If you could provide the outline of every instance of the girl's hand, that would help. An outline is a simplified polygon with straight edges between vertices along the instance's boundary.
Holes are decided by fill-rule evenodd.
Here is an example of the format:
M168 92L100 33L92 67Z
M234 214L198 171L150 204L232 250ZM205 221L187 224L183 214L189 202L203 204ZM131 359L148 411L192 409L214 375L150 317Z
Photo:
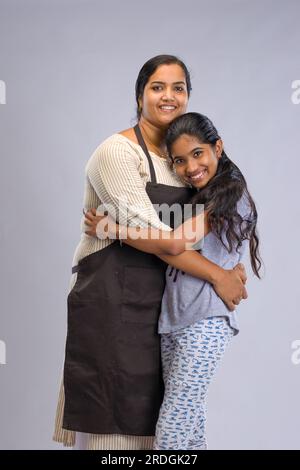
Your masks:
M240 262L234 269L230 270L222 270L222 274L221 274L213 285L216 292L219 296L222 299L229 309L231 311L235 310L235 306L239 304L242 299L247 299L248 295L245 286L247 279L246 272L244 267Z
M118 226L108 214L102 215L97 215L96 211L97 210L93 208L85 213L85 224L89 227L85 232L87 235L101 239L108 239L108 238L112 239L117 238Z

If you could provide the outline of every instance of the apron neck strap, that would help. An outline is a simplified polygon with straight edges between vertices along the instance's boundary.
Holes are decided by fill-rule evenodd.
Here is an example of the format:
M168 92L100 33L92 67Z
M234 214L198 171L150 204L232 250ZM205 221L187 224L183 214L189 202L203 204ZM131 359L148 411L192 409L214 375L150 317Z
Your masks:
M148 160L149 165L150 169L150 174L152 184L153 183L157 183L156 176L152 160L146 145L139 126L138 123L134 128L135 133L139 144L142 148Z

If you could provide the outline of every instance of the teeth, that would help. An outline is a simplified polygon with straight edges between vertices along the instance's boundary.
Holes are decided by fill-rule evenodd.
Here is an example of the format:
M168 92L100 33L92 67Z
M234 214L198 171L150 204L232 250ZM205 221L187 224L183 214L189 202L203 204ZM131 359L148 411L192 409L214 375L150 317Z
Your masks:
M175 108L175 106L162 106L159 108L169 110L174 110Z
M190 177L191 180L195 180L199 179L203 177L206 170L203 170L203 171L192 177Z

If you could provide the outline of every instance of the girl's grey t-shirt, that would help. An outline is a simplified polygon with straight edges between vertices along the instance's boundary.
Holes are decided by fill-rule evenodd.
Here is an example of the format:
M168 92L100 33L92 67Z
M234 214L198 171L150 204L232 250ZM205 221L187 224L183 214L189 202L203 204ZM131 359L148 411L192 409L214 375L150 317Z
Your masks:
M236 335L239 331L236 311L230 312L226 305L216 293L214 289L210 283L168 266L166 273L166 284L162 301L161 312L159 320L158 330L159 334L170 333L191 325L200 320L208 317L217 316L226 316ZM249 251L249 240L244 240L237 251L235 246L230 254L219 239L213 232L209 232L203 239L202 244L201 254L208 259L225 269L232 269L237 263L241 262L246 252ZM244 194L237 204L237 211L244 220L251 218L251 210L247 198ZM223 235L223 240L226 241Z

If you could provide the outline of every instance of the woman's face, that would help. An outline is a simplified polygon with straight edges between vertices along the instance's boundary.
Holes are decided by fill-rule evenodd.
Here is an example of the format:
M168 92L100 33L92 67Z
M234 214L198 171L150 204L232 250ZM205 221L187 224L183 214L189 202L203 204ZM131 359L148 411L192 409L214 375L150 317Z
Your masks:
M197 137L183 134L173 143L171 150L172 154L173 166L178 176L186 183L190 184L194 187L199 189L205 187L210 180L215 176L217 169L219 160L221 157L223 146L222 141L218 140L214 146L202 143Z
M142 109L142 117L146 119L152 124L158 127L168 127L171 122L178 116L186 112L188 101L188 95L185 74L182 68L178 64L160 65L152 76L151 75L145 87L143 95L139 102Z

